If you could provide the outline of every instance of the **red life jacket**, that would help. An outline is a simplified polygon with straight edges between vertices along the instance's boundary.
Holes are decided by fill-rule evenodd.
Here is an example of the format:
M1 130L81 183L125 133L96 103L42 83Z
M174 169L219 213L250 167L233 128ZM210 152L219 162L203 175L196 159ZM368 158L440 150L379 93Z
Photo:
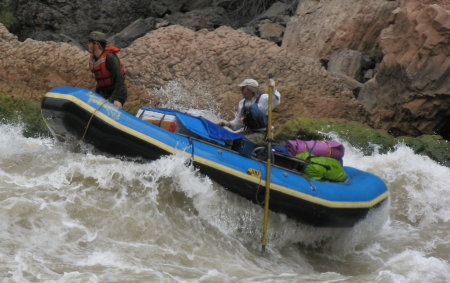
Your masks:
M113 46L106 46L104 51L96 61L94 55L90 54L89 67L93 74L98 86L103 87L107 87L113 84L112 76L111 72L107 69L106 64L106 58L109 53L114 53L115 56L120 50L120 48ZM122 76L125 76L125 71L121 62L118 57L120 69Z

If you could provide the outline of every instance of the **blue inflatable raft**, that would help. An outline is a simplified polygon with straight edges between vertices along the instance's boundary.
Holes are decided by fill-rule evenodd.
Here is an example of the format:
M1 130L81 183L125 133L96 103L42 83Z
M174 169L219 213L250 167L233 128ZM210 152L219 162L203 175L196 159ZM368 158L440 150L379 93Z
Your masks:
M69 87L57 87L49 91L42 100L41 109L43 117L49 129L56 138L63 141L69 139L80 140L93 145L100 151L118 156L139 157L148 160L153 160L168 154L182 153L188 156L199 170L224 187L258 204L263 203L264 198L266 171L266 160L240 135L227 131L200 117L195 117L176 111L165 109L142 108L140 112L146 111L172 117L172 128L162 126L163 119L157 124L153 124L118 108L94 92L84 89ZM272 159L270 193L270 210L311 225L325 227L350 227L365 217L370 209L377 207L388 198L388 189L380 178L372 174L350 167L344 167L347 177L345 182L316 181L306 177L301 171L304 165L302 161L280 152L274 151Z

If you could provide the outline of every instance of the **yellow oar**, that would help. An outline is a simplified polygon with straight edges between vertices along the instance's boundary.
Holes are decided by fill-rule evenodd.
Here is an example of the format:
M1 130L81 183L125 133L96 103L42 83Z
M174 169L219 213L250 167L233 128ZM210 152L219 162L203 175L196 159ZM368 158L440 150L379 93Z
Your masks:
M264 254L265 250L265 247L267 243L267 235L268 223L269 211L270 189L271 162L272 162L271 158L272 154L272 98L274 90L270 83L270 79L273 77L269 73L269 82L268 93L269 97L268 100L268 112L267 135L267 155L268 153L266 168L266 175L265 198L264 205L263 228L261 241L262 247L261 253Z

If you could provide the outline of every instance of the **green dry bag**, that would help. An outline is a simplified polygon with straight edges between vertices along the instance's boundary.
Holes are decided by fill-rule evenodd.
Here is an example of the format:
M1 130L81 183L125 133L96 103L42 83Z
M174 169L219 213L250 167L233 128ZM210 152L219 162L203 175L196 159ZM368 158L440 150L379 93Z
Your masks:
M304 153L297 154L296 158L311 162L304 168L304 173L309 177L315 180L326 180L330 181L341 182L345 181L346 177L345 171L339 161L333 158L312 155L310 152L302 152Z

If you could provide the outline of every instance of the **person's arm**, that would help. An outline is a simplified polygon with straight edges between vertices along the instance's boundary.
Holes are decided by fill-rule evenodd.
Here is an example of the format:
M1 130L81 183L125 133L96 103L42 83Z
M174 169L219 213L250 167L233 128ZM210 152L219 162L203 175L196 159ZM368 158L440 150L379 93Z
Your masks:
M121 107L127 98L127 90L125 85L124 78L121 72L120 67L119 60L115 54L109 53L106 58L106 65L107 69L111 72L113 83L113 91L109 99L117 106ZM120 102L120 105L117 104L116 101Z
M242 120L241 119L242 111L244 103L244 99L242 99L238 104L238 110L236 114L234 119L230 121L222 121L218 124L221 126L225 126L230 128L233 130L237 130L245 126Z
M271 86L273 95L272 100L272 109L274 109L280 102L281 94L276 90L275 85L275 80L272 78L270 78L269 81L269 86Z
M280 92L275 89L274 88L272 103L272 109L273 109L278 105L280 104L281 100L281 96Z
M268 101L269 95L265 93L263 94L262 94L258 103L258 106L261 111L267 115L268 111ZM281 96L281 94L276 90L274 90L272 100L272 110L278 105L280 104Z
M235 118L229 122L229 127L235 131L244 127L244 122L243 124L242 116L244 104L244 99L242 99L238 104L238 110L235 114Z

